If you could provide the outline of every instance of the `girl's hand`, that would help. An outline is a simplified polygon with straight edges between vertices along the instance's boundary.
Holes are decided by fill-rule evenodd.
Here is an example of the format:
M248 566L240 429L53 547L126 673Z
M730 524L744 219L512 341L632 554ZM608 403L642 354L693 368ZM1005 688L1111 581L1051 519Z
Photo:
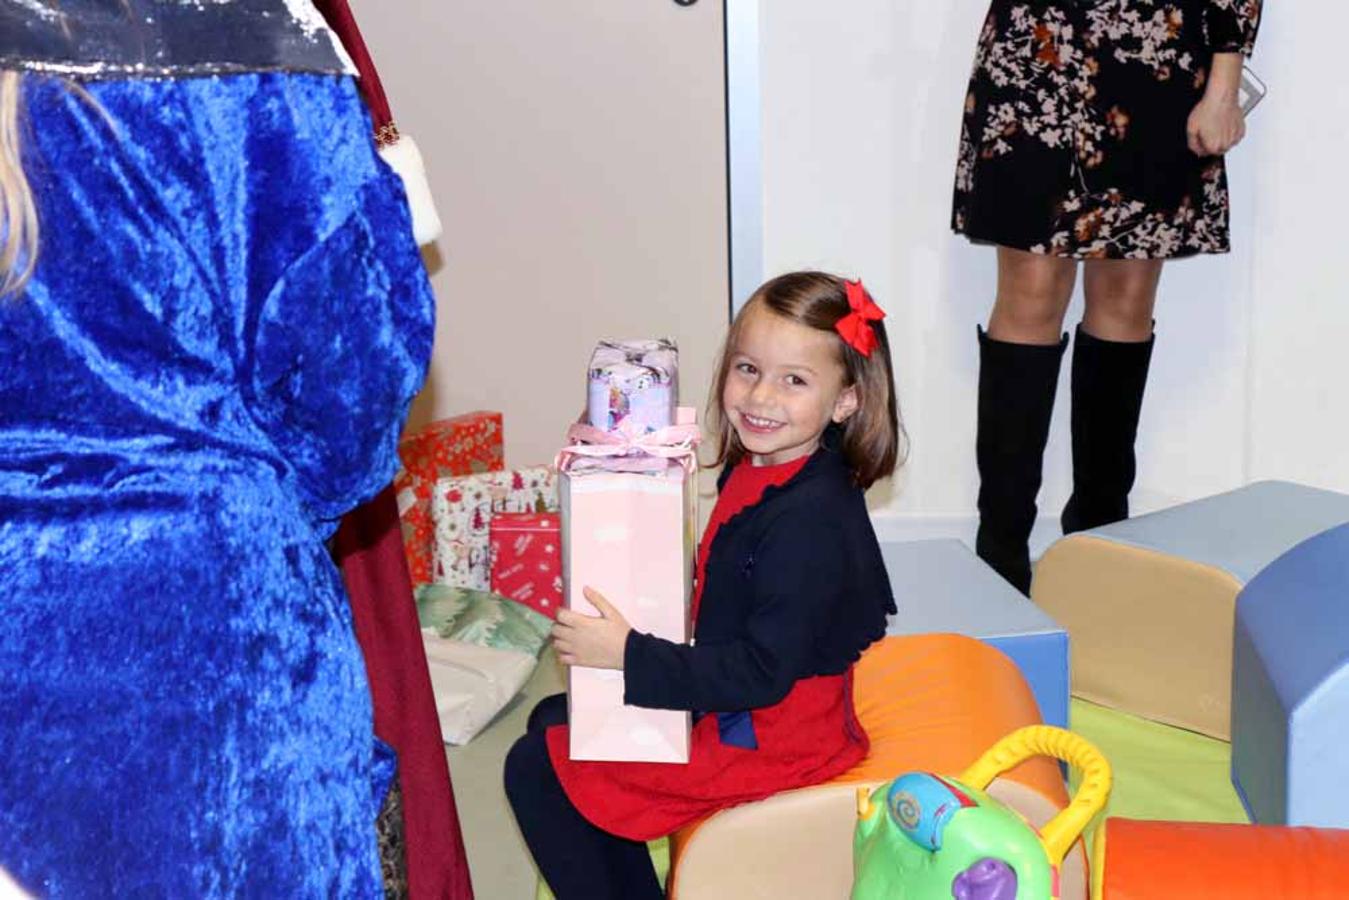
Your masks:
M584 597L601 613L600 617L589 616L567 609L559 609L557 621L552 630L552 638L559 658L564 664L588 667L622 670L627 637L631 629L626 620L600 593L588 587L583 590Z
M1193 108L1187 123L1188 148L1198 156L1216 156L1225 153L1241 141L1245 133L1244 114L1235 98L1206 96Z

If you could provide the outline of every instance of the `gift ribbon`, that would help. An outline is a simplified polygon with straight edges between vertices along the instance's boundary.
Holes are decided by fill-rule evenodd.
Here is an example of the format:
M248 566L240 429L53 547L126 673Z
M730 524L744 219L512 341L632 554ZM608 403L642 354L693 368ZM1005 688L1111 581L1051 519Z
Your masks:
M701 439L701 431L696 424L673 425L650 432L637 432L638 426L630 426L625 422L609 432L583 423L572 424L567 434L569 445L559 452L555 464L559 472L581 472L595 470L647 473L663 472L674 462L691 475L697 468L696 448Z

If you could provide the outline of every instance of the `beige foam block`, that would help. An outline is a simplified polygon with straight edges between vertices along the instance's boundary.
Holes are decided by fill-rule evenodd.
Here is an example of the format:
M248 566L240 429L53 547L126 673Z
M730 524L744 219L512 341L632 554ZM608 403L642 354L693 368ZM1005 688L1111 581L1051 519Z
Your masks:
M836 783L787 792L720 812L706 820L682 849L670 900L781 900L789 897L804 900L837 900L848 897L852 887L852 842L857 813L857 787L875 788L880 782ZM1057 804L1034 789L1008 779L996 779L988 792L1026 817L1036 828L1042 827L1061 810ZM1080 843L1065 859L1061 883L1063 900L1087 900L1086 858Z
M1242 582L1224 570L1169 554L1084 534L1067 537L1051 546L1036 567L1031 598L1070 632L1072 693L1085 699L1165 724L1179 726L1225 740L1230 738L1230 701L1234 608Z

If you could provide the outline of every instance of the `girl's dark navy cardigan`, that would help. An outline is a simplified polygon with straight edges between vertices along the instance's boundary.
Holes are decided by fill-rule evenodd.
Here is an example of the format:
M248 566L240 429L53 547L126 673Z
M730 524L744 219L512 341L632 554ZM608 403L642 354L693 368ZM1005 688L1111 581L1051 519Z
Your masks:
M694 644L683 645L633 631L624 649L625 702L641 707L719 712L740 711L770 706L782 700L799 678L843 673L869 644L884 634L887 615L896 612L890 584L862 492L840 452L823 445L791 480L779 487L768 487L761 501L721 525L709 548ZM718 486L729 476L724 470Z

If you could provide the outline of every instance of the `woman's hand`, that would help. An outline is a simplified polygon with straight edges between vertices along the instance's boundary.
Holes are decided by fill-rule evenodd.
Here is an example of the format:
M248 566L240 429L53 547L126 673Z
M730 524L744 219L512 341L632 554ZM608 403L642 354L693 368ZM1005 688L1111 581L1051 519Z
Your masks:
M1223 154L1239 143L1245 134L1244 115L1235 99L1215 98L1206 95L1193 109L1187 123L1188 148L1198 156L1215 156Z
M1240 142L1245 133L1245 118L1238 101L1243 59L1239 53L1219 53L1214 55L1204 96L1191 112L1187 124L1187 138L1189 149L1198 156L1214 156L1223 154Z
M600 617L589 616L567 609L559 609L557 621L552 630L552 638L559 658L564 664L588 667L622 670L627 637L631 629L626 620L600 593L588 587L583 590L584 597L601 613Z

